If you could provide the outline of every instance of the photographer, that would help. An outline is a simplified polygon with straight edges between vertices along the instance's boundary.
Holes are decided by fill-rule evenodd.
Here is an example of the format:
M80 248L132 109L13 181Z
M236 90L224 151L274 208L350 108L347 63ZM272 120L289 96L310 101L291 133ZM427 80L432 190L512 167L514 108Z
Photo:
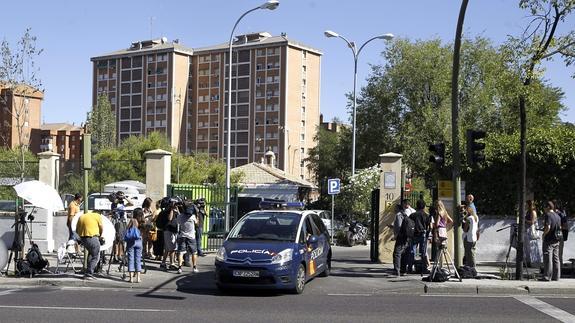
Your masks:
M116 193L112 193L108 198L112 202L111 207L111 217L116 231L115 242L114 240L115 255L114 262L119 262L123 260L124 254L124 247L123 238L126 230L127 222L127 218L125 210L126 205L132 205L126 198L122 191L117 191Z
M156 223L157 227L163 231L164 251L160 268L165 269L172 269L177 268L174 262L174 255L176 247L178 228L177 216L178 214L178 206L183 204L180 198L176 197L166 197L162 199L160 207L163 209L158 216ZM169 257L170 265L165 263Z
M475 266L477 234L478 226L478 218L475 213L474 209L468 206L462 205L460 211L462 215L462 221L463 233L462 238L464 245L464 265L474 268Z
M196 227L198 223L197 215L199 214L199 209L195 204L189 203L184 203L184 205L179 206L179 213L177 217L179 228L177 243L178 265L178 273L182 273L182 264L184 259L184 255L189 252L191 255L192 264L194 273L198 272L196 265L197 260L196 249Z

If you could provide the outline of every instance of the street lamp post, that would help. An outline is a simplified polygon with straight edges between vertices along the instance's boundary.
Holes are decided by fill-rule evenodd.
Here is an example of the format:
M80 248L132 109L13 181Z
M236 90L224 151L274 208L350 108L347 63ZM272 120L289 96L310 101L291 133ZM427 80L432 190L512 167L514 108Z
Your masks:
M279 5L279 1L275 0L269 0L261 5L247 11L240 16L235 23L229 38L228 63L228 95L227 118L227 130L226 139L227 143L226 148L226 188L225 199L226 207L225 226L225 230L229 232L230 220L230 203L231 183L230 179L231 171L231 119L232 111L231 107L232 103L232 60L233 38L234 32L237 26L244 16L259 9L275 10Z
M356 136L356 103L357 105L356 96L357 73L358 59L359 55L364 47L369 43L374 40L379 39L389 40L393 39L394 35L390 33L385 34L376 36L368 40L364 43L357 49L355 42L351 42L344 37L330 30L326 30L324 33L325 36L329 38L334 38L332 37L340 38L346 42L348 46L352 51L354 59L354 71L353 94L353 104L352 127L352 176L355 175Z

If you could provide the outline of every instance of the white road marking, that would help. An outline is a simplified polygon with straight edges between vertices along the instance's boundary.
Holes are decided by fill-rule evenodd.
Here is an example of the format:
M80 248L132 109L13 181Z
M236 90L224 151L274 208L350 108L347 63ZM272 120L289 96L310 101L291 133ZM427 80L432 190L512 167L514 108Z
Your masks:
M354 294L351 293L347 294L343 293L339 294L335 293L336 294L328 294L328 296L371 296L374 294L367 294L363 293L362 295L362 293Z
M174 312L177 310L150 309L145 309L123 308L100 308L78 307L73 307L51 306L29 306L7 305L0 305L0 308L25 309L30 309L53 310L69 310L92 311L116 311L139 312Z
M514 298L519 301L531 307L552 317L562 322L571 322L571 323L575 322L575 316L567 312L549 304L542 301L534 297L528 296L515 296Z
M0 291L0 296L3 296L11 294L16 291L18 291L18 289L10 289L8 290Z

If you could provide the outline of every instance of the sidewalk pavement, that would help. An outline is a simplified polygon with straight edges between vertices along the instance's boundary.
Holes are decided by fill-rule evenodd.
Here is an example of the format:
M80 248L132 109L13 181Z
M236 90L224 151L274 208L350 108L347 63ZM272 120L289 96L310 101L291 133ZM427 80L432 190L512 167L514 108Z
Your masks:
M503 264L480 264L476 267L478 272L494 279L464 279L460 283L456 278L443 283L433 282L424 282L420 274L412 274L398 277L393 275L392 264L371 263L368 259L348 258L345 254L338 256L335 246L331 278L326 286L318 285L320 290L327 291L333 289L340 290L349 288L357 292L384 293L435 294L457 295L462 294L499 295L550 295L575 296L575 280L572 276L564 277L558 282L543 282L535 280L514 281L497 279ZM147 273L142 275L142 283L130 283L122 278L122 272L118 272L118 264L112 264L109 275L99 275L96 280L84 280L82 274L74 274L71 269L66 273L43 273L32 278L5 276L0 278L0 288L21 288L40 287L107 288L116 289L121 288L154 291L160 290L185 291L215 294L217 290L214 281L214 254L209 254L205 257L198 257L198 265L199 273L192 273L192 267L183 267L183 273L179 274L174 270L165 271L159 269L159 261L147 261ZM50 270L55 270L57 258L54 254L43 255L50 261ZM317 284L324 280L319 280Z
M160 261L146 259L147 272L141 275L142 283L130 283L127 278L123 278L124 274L128 277L127 266L124 273L119 270L119 264L111 264L109 274L105 274L109 266L105 263L102 273L95 275L96 280L86 280L81 273L75 273L71 268L66 272L56 272L57 258L56 254L44 254L50 265L47 272L36 275L32 278L24 277L4 276L0 277L0 288L52 287L81 287L104 288L121 288L151 290L167 289L172 290L185 290L193 287L194 290L211 288L215 288L213 281L214 274L213 269L215 254L208 254L204 257L198 257L198 273L192 273L192 267L182 267L183 273L179 274L173 269L167 271L160 269ZM75 263L76 269L81 269L82 263ZM60 271L64 270L67 265L60 265ZM11 273L14 265L10 266Z

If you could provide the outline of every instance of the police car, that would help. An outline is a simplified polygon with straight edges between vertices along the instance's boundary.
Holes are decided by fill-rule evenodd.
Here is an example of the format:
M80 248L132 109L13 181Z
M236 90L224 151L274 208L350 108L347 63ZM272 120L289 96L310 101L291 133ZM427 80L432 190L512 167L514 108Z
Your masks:
M317 275L325 277L330 274L332 254L328 232L322 221L316 213L311 211L294 210L286 209L294 206L285 203L278 209L267 209L250 212L240 219L233 227L216 256L215 264L216 270L216 283L219 289L252 287L259 288L265 288L286 289L298 294L303 292L306 282Z

